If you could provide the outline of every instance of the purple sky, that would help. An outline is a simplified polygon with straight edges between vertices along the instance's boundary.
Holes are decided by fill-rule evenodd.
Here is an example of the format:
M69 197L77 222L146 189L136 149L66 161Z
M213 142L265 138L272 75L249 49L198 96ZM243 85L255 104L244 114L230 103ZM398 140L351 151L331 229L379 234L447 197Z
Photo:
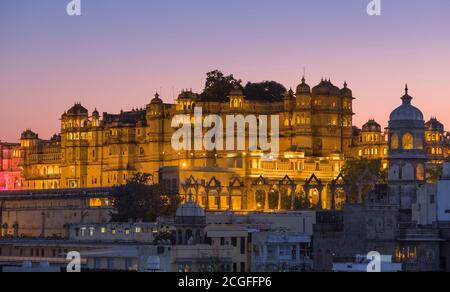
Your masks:
M24 129L31 128L45 138L59 131L59 118L74 102L79 101L91 111L96 107L101 112L117 112L143 106L150 101L155 91L162 89L162 98L168 102L172 101L172 87L177 95L183 87L202 91L206 71L220 69L246 81L274 80L293 88L299 83L304 66L309 85L316 85L322 77L330 77L338 87L346 80L357 98L355 102L355 125L360 126L371 117L385 126L390 112L399 105L404 86L408 82L414 104L420 107L427 118L435 116L450 127L449 97L450 89L450 0L383 0L382 17L368 17L365 7L370 0L223 0L82 0L82 17L68 17L64 9L69 0L0 0L0 141L16 141Z

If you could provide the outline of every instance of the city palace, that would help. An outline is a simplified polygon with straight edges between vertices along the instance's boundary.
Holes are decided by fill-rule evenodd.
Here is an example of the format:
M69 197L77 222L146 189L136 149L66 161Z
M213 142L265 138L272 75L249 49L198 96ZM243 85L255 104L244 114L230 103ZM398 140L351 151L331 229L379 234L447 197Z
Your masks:
M341 208L344 200L341 170L346 160L360 158L381 159L383 168L388 168L388 149L389 131L372 119L359 129L353 125L353 94L346 82L341 89L327 79L322 79L319 84L311 88L303 77L296 89L287 91L281 101L248 100L241 89L235 88L229 93L228 100L223 102L203 100L191 90L182 90L174 104L165 103L157 93L144 108L122 111L117 114L90 112L78 102L62 114L60 132L46 141L29 128L21 134L20 143L0 143L0 190L94 189L124 185L136 172L151 174L152 182L161 184L187 198L191 196L203 209L215 211L273 211L294 209L299 204L319 209ZM201 107L204 115L217 114L224 117L228 115L280 115L279 145L280 154L276 160L267 160L263 150L245 151L175 151L171 145L171 138L176 129L172 127L172 118L177 115L193 115L195 107ZM448 145L449 137L441 123L433 117L427 122L423 139L427 163L438 164L444 162L449 153ZM412 133L404 133L404 137L391 137L394 144L411 140Z

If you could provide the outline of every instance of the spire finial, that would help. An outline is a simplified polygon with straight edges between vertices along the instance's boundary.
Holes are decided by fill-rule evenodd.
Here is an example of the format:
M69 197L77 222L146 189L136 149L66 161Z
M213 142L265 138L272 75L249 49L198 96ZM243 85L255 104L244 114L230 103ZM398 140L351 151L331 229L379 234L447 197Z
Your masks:
M405 88L405 94L401 99L403 100L403 104L411 104L412 97L408 94L409 88L408 90L408 86L406 83Z
M344 88L347 88L347 84L348 85L346 81L344 81Z

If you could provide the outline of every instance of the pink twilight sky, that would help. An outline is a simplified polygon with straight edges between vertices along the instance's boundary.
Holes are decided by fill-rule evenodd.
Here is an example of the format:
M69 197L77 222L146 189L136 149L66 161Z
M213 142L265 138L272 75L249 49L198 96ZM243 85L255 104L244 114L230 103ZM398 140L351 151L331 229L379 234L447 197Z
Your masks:
M217 69L246 81L274 80L294 89L299 82L305 66L307 82L314 87L322 77L331 78L332 82L341 87L346 80L357 98L354 103L354 124L359 127L371 117L386 127L389 113L399 105L406 81L414 98L413 104L421 108L427 119L434 115L450 128L450 16L450 0L383 0L383 16L369 17L366 13L367 0L245 0L212 1L208 0L125 1L115 0L83 0L83 17L70 17L65 14L65 5L70 1L56 0L27 1L23 0L1 0L0 5L0 141L17 141L22 131L30 127L44 139L59 131L59 117L78 100L91 112L96 108L101 112L117 112L145 106L157 90L162 92L162 98L167 102L173 102L172 87L176 95L185 87L201 92L206 72Z

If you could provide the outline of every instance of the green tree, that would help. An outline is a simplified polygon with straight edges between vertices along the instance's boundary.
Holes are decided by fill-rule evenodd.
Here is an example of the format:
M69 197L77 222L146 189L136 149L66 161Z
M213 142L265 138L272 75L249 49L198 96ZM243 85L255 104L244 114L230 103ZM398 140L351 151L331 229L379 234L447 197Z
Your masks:
M200 100L204 101L217 102L227 102L228 96L232 89L237 88L235 87L242 89L241 82L243 81L235 79L233 75L225 76L222 72L218 70L212 71L207 73L204 91L200 95Z
M286 93L286 88L281 84L274 81L264 81L259 83L250 83L252 82L247 83L244 89L244 94L245 92L246 99L250 100L271 101L281 101Z
M355 159L346 160L342 170L343 175L347 179L351 186L350 190L349 199L352 202L362 202L369 192L372 191L377 183L386 183L387 179L387 173L382 169L382 165L381 160Z
M113 199L114 203L115 211L112 215L112 222L126 222L130 220L136 221L141 220L145 222L153 222L160 216L173 216L175 213L180 201L178 194L170 193L166 191L159 185L152 185L150 184L152 176L148 174L138 173L130 179L126 185L115 187L112 192Z
M427 182L430 183L435 183L440 179L443 174L443 166L439 164L434 164L427 166L426 171Z

